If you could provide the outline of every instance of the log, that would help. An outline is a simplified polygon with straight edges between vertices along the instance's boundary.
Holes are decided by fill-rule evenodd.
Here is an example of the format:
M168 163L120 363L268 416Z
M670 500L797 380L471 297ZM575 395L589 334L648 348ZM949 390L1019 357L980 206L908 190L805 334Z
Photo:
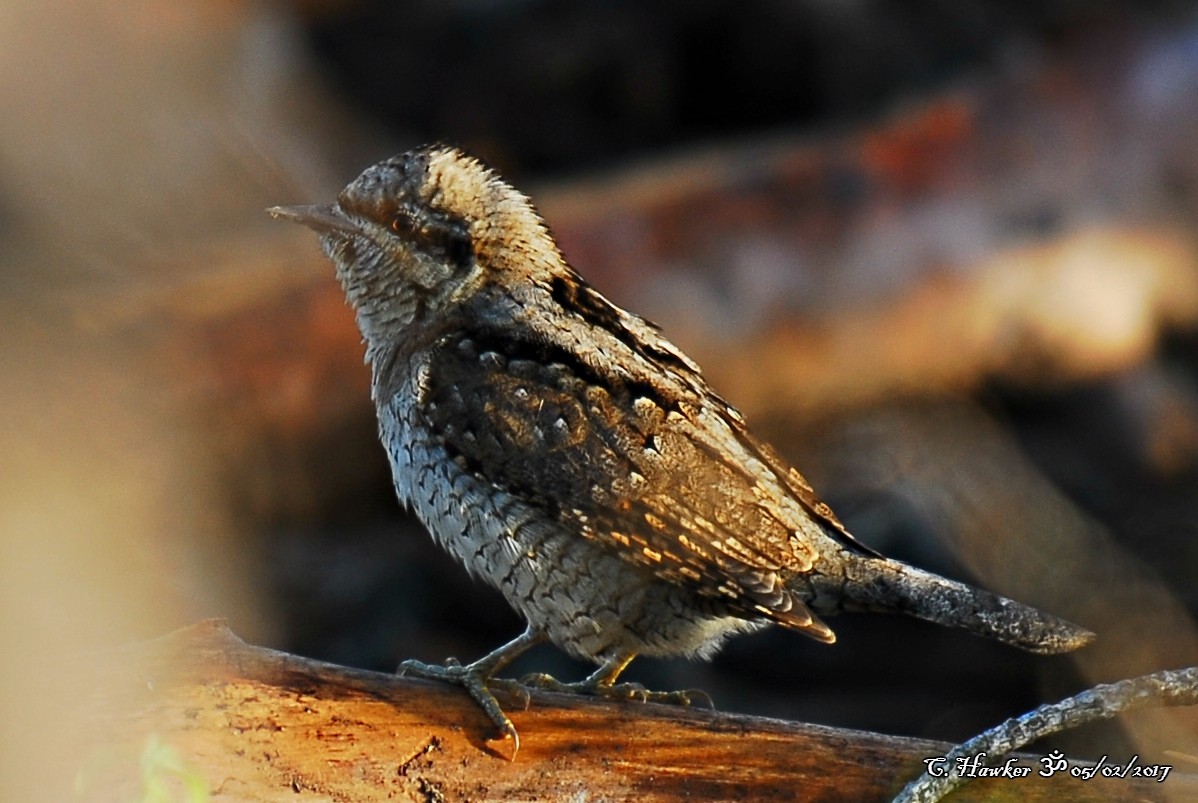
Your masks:
M212 800L276 801L405 799L410 800L795 800L885 801L923 769L922 759L947 753L946 744L696 709L605 701L533 690L527 711L515 700L502 700L524 738L518 756L511 761L509 742L487 742L494 728L461 689L437 683L341 667L246 644L218 620L211 619L157 639L102 653L68 671L86 667L87 683L66 683L65 716L81 771L77 783L86 800L139 799L148 784L204 789ZM964 787L952 800L1099 801L1198 799L1198 777L1173 773L1164 783L1100 778L1085 782L1063 775L1041 778L1034 772L1027 778L977 780Z

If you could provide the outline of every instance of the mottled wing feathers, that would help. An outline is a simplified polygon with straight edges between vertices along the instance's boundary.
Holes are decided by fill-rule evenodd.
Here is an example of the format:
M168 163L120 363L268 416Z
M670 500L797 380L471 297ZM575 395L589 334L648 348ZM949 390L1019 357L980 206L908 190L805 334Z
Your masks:
M815 556L805 539L794 537L794 523L781 516L773 498L783 491L759 487L756 468L739 460L720 439L736 438L736 422L722 419L720 410L704 408L699 397L686 401L682 386L666 388L651 382L603 374L584 360L529 333L506 327L463 331L441 337L430 359L422 409L432 431L462 468L543 508L548 514L666 580L691 588L739 615L768 618L830 641L833 636L786 587L785 579L810 570ZM732 533L752 533L738 539Z
M748 446L756 457L770 469L782 482L791 494L813 518L825 526L825 532L843 546L860 554L875 557L883 557L880 553L857 540L845 527L828 504L819 499L810 485L798 470L787 465L771 446L754 438L742 429L749 442Z
M764 465L811 517L827 526L829 534L845 546L862 554L876 556L880 554L857 541L847 530L827 504L818 499L811 487L799 472L785 463L770 446L750 434L740 413L711 390L702 377L698 366L661 335L654 324L617 307L590 286L574 271L567 269L564 276L555 278L552 283L552 297L563 313L575 317L594 330L611 334L632 354L645 358L660 374L671 374L688 387L696 399L701 399L730 431L743 453Z

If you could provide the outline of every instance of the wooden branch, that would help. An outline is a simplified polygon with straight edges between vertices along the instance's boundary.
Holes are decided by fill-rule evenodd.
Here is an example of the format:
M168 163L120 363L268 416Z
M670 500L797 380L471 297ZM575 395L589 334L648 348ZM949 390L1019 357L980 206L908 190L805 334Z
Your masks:
M156 640L104 654L87 663L88 683L66 683L65 689L79 689L66 716L79 751L80 783L85 799L137 799L147 783L201 786L216 800L276 801L396 799L483 801L585 799L661 801L687 799L884 801L923 769L922 758L946 754L950 745L708 711L611 702L534 691L526 712L513 700L504 701L524 739L517 761L507 761L504 743L487 743L492 726L464 693L450 686L331 665L244 644L219 621L207 621ZM1198 799L1198 777L1174 774L1163 784L1104 779L1042 778L1033 775L1020 779L974 781L953 800L988 800L999 794L1028 801L1109 801L1159 799L1163 788L1177 799Z

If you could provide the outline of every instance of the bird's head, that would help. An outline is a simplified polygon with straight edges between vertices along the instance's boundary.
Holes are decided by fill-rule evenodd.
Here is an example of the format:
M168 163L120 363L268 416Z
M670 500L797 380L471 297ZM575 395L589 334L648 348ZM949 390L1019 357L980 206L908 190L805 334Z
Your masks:
M334 203L309 206L274 207L268 211L274 217L302 223L320 234L323 249L336 265L337 274L357 312L362 331L370 343L395 337L427 316L441 313L488 282L510 282L544 279L561 264L557 248L530 201L476 159L452 147L437 145L413 150L371 166L345 188Z

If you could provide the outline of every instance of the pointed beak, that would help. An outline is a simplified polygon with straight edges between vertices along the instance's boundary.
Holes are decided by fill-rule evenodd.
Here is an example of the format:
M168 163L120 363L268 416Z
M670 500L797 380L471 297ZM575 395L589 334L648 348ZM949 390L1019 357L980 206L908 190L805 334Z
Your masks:
M275 206L266 210L273 218L287 220L303 224L320 234L343 233L352 233L358 231L358 225L342 211L336 203L322 205Z

